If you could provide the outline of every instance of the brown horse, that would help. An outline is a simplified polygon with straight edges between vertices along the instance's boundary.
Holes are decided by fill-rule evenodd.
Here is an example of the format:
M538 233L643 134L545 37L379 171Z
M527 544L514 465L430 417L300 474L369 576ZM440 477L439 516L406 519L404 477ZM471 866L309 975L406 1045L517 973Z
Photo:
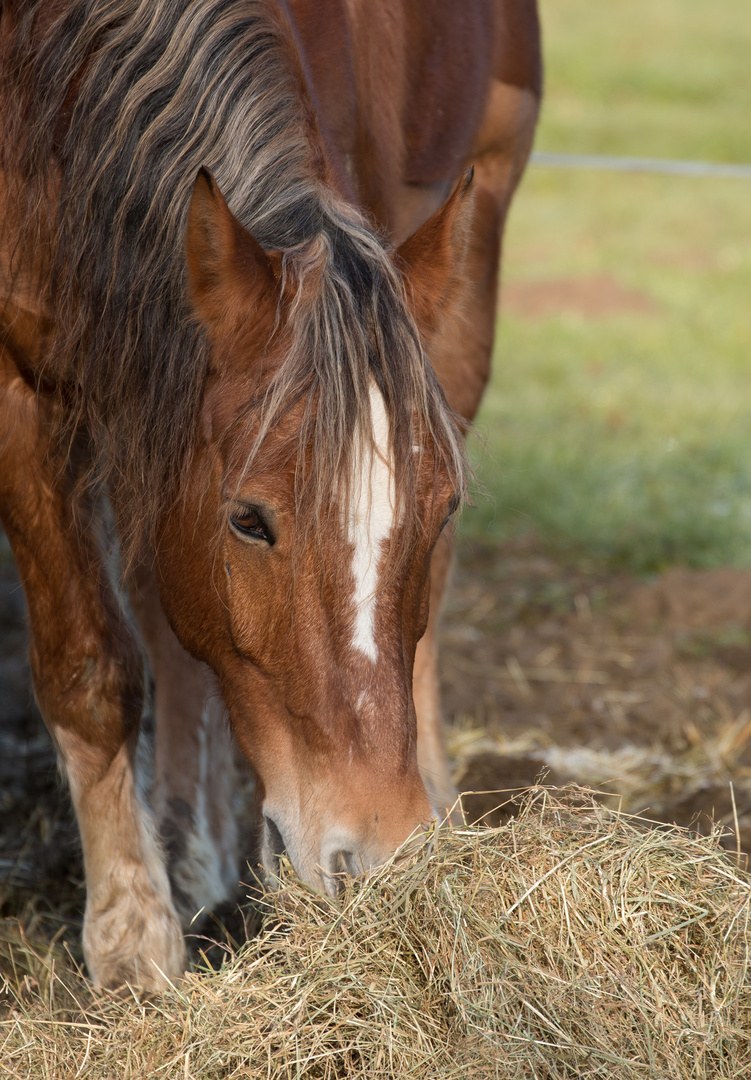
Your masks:
M0 513L27 593L35 692L69 784L82 837L87 881L84 950L94 982L158 987L185 967L181 922L230 894L238 879L237 831L232 812L230 725L256 776L262 863L272 872L285 849L302 879L333 893L341 873L372 869L455 800L441 737L436 668L436 618L447 574L451 528L444 529L465 493L462 433L476 411L488 373L495 317L499 247L507 207L529 154L541 91L536 0L168 0L5 0L0 9ZM135 782L135 751L144 696L143 645L155 683L155 826ZM109 553L116 536L127 589L120 591Z

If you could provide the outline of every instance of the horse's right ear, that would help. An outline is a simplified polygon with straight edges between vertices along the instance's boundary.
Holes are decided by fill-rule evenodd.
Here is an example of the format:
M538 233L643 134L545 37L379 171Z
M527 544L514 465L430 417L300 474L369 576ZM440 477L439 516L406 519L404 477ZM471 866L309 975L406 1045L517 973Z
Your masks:
M398 251L398 257L419 329L428 340L441 319L457 300L465 287L465 263L474 203L472 185L474 169L470 167L460 179L451 194L441 207L402 244Z
M185 243L190 295L196 314L211 330L247 317L248 309L269 301L274 303L277 286L272 264L265 252L254 238L233 215L208 169L201 168L195 180L189 208Z

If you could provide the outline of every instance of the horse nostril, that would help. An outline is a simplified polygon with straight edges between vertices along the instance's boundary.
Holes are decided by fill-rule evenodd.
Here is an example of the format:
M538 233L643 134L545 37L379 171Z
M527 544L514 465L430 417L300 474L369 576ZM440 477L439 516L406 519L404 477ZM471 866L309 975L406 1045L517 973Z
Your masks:
M266 841L273 854L280 857L286 850L285 842L279 829L275 822L269 817L264 814L264 820L266 828Z
M263 818L264 826L262 849L262 861L267 870L274 874L279 872L279 859L286 851L286 845L283 837L276 823L265 814Z
M359 852L352 852L346 851L341 853L343 861L345 865L347 873L355 878L365 873L365 868L362 856Z
M344 886L344 876L356 877L365 872L361 856L357 853L346 850L339 850L332 855L329 861L328 876L336 883L337 891L341 891Z

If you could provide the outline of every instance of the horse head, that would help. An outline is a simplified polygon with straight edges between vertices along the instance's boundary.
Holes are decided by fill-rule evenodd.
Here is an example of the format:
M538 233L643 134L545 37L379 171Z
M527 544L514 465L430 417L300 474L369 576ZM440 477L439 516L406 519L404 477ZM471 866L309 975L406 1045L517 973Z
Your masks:
M331 236L316 235L294 253L265 252L231 212L211 176L202 170L195 183L189 214L186 253L193 313L210 341L210 360L200 425L183 498L164 515L156 549L163 606L181 642L216 671L234 732L255 773L263 825L261 861L272 872L285 849L300 877L328 892L337 891L341 872L360 873L380 864L415 831L437 817L418 770L412 680L415 649L427 623L431 553L463 495L460 436L422 351L459 279L467 217L466 178L440 210L397 252L385 256L399 295L388 318L405 325L367 325L372 307L338 308L344 290L358 291L357 271L339 268L339 291L331 285ZM379 354L400 333L411 344L414 381L404 390L394 359ZM347 355L358 332L360 361Z

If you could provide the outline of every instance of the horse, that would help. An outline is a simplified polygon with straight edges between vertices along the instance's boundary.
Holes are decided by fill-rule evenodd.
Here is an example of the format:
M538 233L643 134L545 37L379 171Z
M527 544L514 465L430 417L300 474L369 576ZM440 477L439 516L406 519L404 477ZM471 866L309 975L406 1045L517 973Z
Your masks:
M200 909L213 908L238 888L238 831L232 808L232 734L255 776L260 864L272 877L285 851L300 879L333 896L345 874L369 873L420 829L448 816L456 799L441 732L435 629L449 567L453 518L467 491L464 439L489 376L503 223L531 148L542 87L536 0L380 0L107 0L3 0L0 16L0 511L28 601L33 687L73 801L86 865L83 953L94 985L163 988L186 969L184 929ZM147 673L153 678L154 784L149 807L135 772Z

